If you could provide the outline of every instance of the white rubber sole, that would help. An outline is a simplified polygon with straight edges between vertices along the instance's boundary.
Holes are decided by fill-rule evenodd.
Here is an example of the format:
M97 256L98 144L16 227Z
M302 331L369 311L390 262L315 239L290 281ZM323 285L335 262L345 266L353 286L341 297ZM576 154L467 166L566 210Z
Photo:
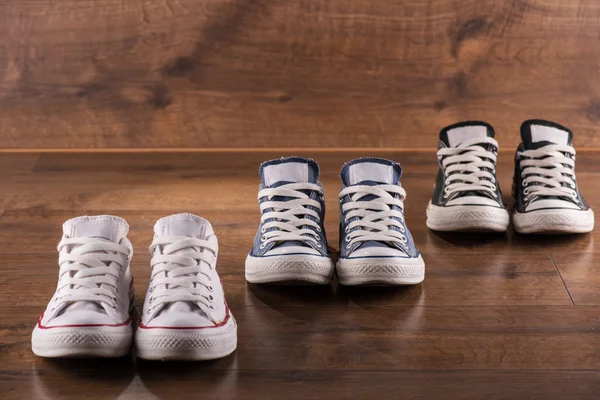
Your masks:
M251 283L299 282L304 282L316 284L329 284L331 280L334 270L334 264L330 258L321 256L307 255L292 255L287 255L264 257L257 257L247 256L245 264L245 276L247 281Z
M503 232L507 230L510 218L507 209L485 206L475 206L471 205L465 206L456 206L442 207L433 205L430 201L427 208L427 228L437 231L463 231L486 232Z
M36 325L32 334L32 350L37 356L50 358L69 357L121 357L127 355L131 349L133 333L131 321L128 325L113 327L100 326L96 327L60 327L42 329Z
M514 212L513 217L513 224L516 231L523 234L532 233L560 234L581 233L586 233L592 231L594 227L594 215L593 210L553 209L547 210L540 210L523 213Z
M373 258L359 258L339 259L336 266L339 283L343 285L413 285L421 283L424 279L425 267L422 257L419 254L419 258L395 258L391 257Z
M223 358L234 352L237 346L237 325L232 315L224 326L212 328L189 329L149 328L138 328L135 337L135 343L138 357L147 360L209 360Z

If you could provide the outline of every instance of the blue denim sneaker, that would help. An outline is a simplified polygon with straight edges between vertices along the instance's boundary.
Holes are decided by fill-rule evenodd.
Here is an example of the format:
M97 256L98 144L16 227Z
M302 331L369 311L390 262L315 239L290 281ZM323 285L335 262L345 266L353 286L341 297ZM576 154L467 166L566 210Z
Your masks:
M318 284L329 284L335 267L329 255L323 223L325 208L323 186L318 182L319 168L315 160L299 157L287 157L264 162L259 169L261 180L258 197L261 214L261 221L255 238L253 247L245 262L245 275L248 282L255 283L290 282L306 282Z
M341 172L341 178L344 185L339 195L340 203L340 252L336 268L340 284L347 285L374 284L407 285L418 284L424 280L424 262L413 241L412 235L406 226L403 201L407 195L400 182L402 170L399 164L389 160L377 158L359 158L345 164Z

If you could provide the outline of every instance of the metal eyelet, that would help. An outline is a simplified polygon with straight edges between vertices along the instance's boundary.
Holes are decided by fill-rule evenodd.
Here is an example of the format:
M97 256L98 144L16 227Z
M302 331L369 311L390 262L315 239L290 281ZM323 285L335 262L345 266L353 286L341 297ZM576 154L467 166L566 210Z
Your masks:
M264 249L266 246L264 243L259 246L260 249Z
M317 226L316 228L315 228L317 232L321 232L321 228Z
M349 233L347 236L346 234L345 241L349 242L351 239Z
M525 188L523 191L524 194L527 195L528 195L530 191L529 192L529 188Z
M261 233L264 233L262 234L266 233L266 228L263 226L261 229Z
M322 246L318 241L316 244L317 248L322 248Z
M214 307L211 305L208 307L212 310L214 310Z
M148 304L152 304L154 300L154 298L152 297L150 297L149 302Z
M154 290L154 286L152 286L149 288L149 292L152 293Z
M214 299L212 295L209 295L208 299L210 300L208 301L213 301Z
M316 235L315 239L316 237L316 240L321 240L321 237L318 235Z
M351 243L348 243L345 247L346 249L350 249L351 247Z
M266 241L265 235L263 235L262 237L261 235L260 241L262 242Z
M523 187L529 186L528 185L528 183L527 179L525 179L522 181Z
M209 284L208 289L210 292L213 292L213 288L211 284L210 286Z

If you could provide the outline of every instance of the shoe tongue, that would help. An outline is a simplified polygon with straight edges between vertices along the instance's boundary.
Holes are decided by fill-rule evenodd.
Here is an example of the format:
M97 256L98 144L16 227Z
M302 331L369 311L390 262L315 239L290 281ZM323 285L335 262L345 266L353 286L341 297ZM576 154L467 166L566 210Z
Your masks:
M126 236L129 230L129 226L125 220L119 217L107 215L102 215L98 216L83 216L71 219L67 221L63 224L63 234L70 238L100 238L112 241L117 243Z
M279 186L286 183L302 183L300 182L316 183L319 176L319 169L317 163L312 159L300 157L287 157L264 162L259 168L262 184L266 187Z
M521 126L521 136L523 144L526 150L536 149L545 146L554 144L559 145L571 145L573 137L573 133L568 129L562 126L552 122L543 120L527 120Z
M495 133L491 125L484 122L474 121L466 121L443 128L440 133L440 139L447 147L456 147L462 143L470 139L477 138L494 137Z
M161 218L157 221L154 227L155 236L163 236L170 235L190 237L190 238L205 239L209 236L214 233L210 222L203 218L193 214L185 213L181 213Z
M364 185L391 184L395 185L399 183L402 172L400 164L386 159L376 158L359 158L345 164L341 172L341 178L345 186L360 185Z

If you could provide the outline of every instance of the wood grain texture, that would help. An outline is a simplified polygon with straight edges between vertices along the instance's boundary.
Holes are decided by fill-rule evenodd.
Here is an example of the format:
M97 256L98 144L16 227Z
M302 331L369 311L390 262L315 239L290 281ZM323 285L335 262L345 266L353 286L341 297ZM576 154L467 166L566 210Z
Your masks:
M435 0L379 1L333 0L280 1L272 0L87 0L52 2L44 0L11 0L0 3L0 147L5 148L289 147L434 147L440 127L464 119L484 119L496 126L502 146L514 147L518 139L518 126L524 118L537 117L556 120L575 129L577 147L600 146L600 136L595 134L600 116L599 65L600 3L588 0Z
M300 371L346 370L351 371L427 371L562 370L583 371L600 369L595 330L598 326L597 307L556 306L552 307L423 307L399 306L393 309L365 308L351 304L346 307L285 307L274 302L245 306L230 304L238 325L238 347L234 355L205 364L209 370ZM40 311L39 307L18 307L7 307L10 314L2 317L2 323L12 328L3 335L4 350L0 357L3 370L22 370L33 364L53 364L52 360L41 359L32 353L30 335Z
M539 372L535 371L505 372L473 371L464 372L406 371L221 371L210 370L203 364L162 364L138 362L136 375L133 363L128 360L103 360L91 362L83 360L71 360L67 363L36 364L36 371L25 370L11 376L11 380L6 382L5 398L9 400L25 398L46 399L80 398L82 386L86 388L98 398L132 400L142 398L165 400L174 399L196 399L201 392L203 399L213 400L256 399L276 400L283 392L288 399L320 400L324 398L339 399L364 399L383 398L395 400L404 399L439 399L441 394L452 394L452 400L479 400L483 398L497 400L511 400L524 398L532 400L562 400L566 398L593 399L600 395L598 380L600 376L599 372ZM64 385L65 378L69 380L70 385ZM78 373L68 372L76 368Z
M529 237L509 232L505 235L434 234L425 227L425 207L430 196L436 169L434 153L378 153L403 163L408 225L426 262L426 280L419 286L404 288L345 288L334 284L324 287L287 287L248 285L243 278L244 261L260 218L256 199L259 162L289 153L266 152L203 154L154 153L146 154L72 154L14 155L0 154L0 209L6 209L0 217L0 392L2 399L98 399L177 398L236 399L441 399L543 400L596 399L600 396L598 337L600 306L596 288L600 283L596 267L598 230L586 235L562 237ZM140 361L131 356L115 360L44 360L31 354L30 335L36 320L55 289L57 274L57 246L62 222L76 215L108 213L124 217L129 223L134 252L132 271L135 278L136 308L141 308L149 277L149 245L155 220L175 212L194 212L210 219L220 240L219 270L228 300L239 326L238 350L230 357L207 363L157 363ZM332 251L337 251L339 171L343 163L363 153L306 152L320 163L328 210L325 226ZM597 181L600 176L599 153L578 155L578 179L581 190L594 209L600 209ZM510 203L511 154L500 153L498 179Z
M600 291L597 286L599 281L600 269L598 262L600 255L596 252L576 252L568 254L557 255L553 257L561 276L568 288L574 303L578 305L600 305Z

